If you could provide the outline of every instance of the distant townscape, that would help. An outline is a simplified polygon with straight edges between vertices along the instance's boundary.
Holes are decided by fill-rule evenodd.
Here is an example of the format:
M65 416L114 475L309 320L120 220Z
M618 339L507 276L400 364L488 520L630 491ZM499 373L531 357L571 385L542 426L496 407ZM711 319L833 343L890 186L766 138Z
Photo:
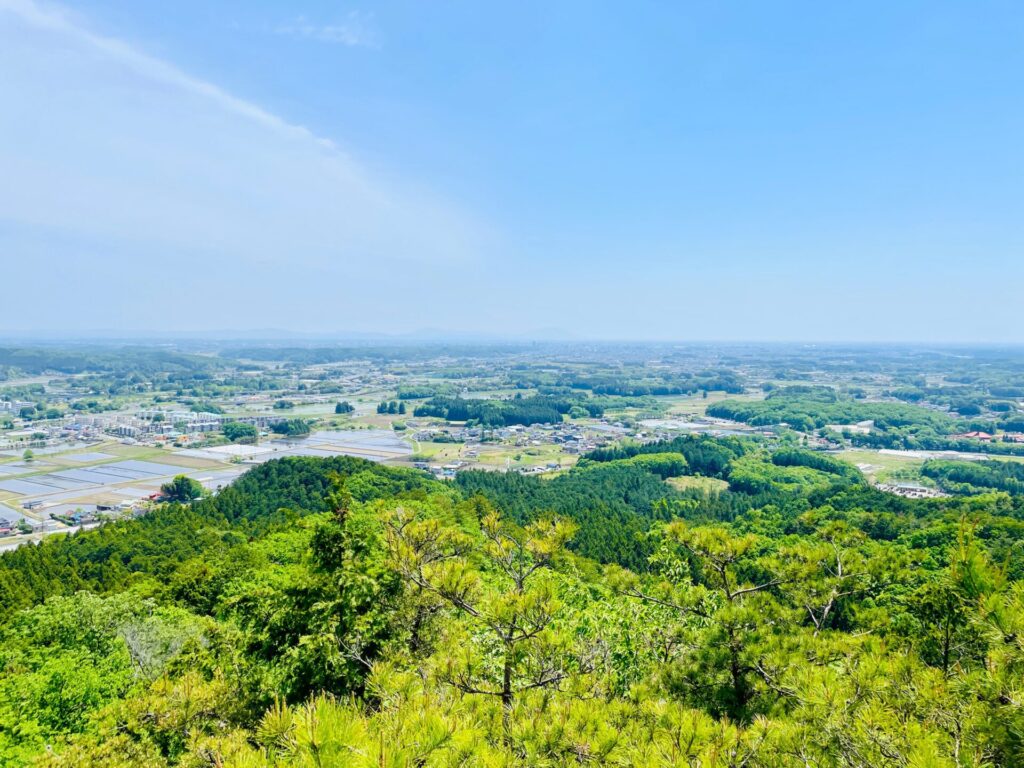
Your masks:
M349 455L421 469L445 480L468 468L544 475L562 473L591 451L623 443L647 444L687 434L752 437L768 446L795 445L850 460L882 491L914 498L945 496L952 484L938 462L1024 456L1024 392L1014 380L1017 358L1011 353L981 350L985 368L979 373L976 358L929 350L731 346L593 345L579 349L553 344L527 347L223 347L216 350L11 347L0 351L0 502L0 532L17 538L74 529L126 514L138 515L167 497L162 488L178 474L194 479L208 493L224 487L252 465L279 457Z

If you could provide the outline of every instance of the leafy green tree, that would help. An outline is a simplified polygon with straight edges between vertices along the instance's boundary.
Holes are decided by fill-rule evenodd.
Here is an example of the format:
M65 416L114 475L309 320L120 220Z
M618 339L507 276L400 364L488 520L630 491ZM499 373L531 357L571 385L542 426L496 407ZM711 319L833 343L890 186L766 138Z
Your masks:
M943 673L948 675L954 664L960 663L975 649L977 636L972 630L969 610L963 593L952 580L940 576L924 584L916 590L912 597L912 612L921 622L921 631L915 639L915 644L924 660L942 669Z
M0 764L26 765L32 752L66 734L84 733L89 727L89 719L97 710L152 682L189 642L193 641L201 632L201 622L183 610L162 607L127 592L107 599L84 593L69 597L58 597L19 615L0 632Z
M188 503L198 499L204 494L204 488L198 481L185 475L177 475L169 482L161 486L161 492L168 501L183 503Z
M232 442L255 442L258 438L259 433L257 429L254 425L240 422L227 422L221 427L225 437Z
M763 679L769 676L763 662L773 637L789 622L785 611L768 592L782 581L759 569L754 562L760 542L754 535L736 536L723 526L692 527L681 521L666 525L662 532L662 544L654 558L660 578L645 584L630 574L612 569L612 576L623 594L670 609L691 635L691 652L679 655L670 673L671 685L715 714L726 714L739 721L750 716L752 704L765 690Z
M312 530L295 533L304 550L288 557L287 567L280 569L259 568L248 579L229 584L223 602L230 615L244 631L244 650L249 663L243 677L256 702L266 705L276 697L298 702L320 691L343 695L362 692L365 677L394 631L395 605L402 583L389 566L376 516L356 505L342 475L331 474L326 498L330 512L318 517ZM283 552L273 556L284 560Z
M860 550L866 538L861 532L852 530L842 521L824 522L814 535L796 543L779 548L774 570L780 575L781 590L810 623L816 635L832 627L838 617L842 616L850 600L870 587L871 576L865 557Z
M276 434L288 436L302 436L310 434L310 423L304 419L287 419L287 420L276 422L270 426L270 430Z
M488 512L481 523L485 544L475 552L473 539L455 529L445 527L436 519L420 519L401 508L388 520L388 546L397 570L410 583L448 603L483 632L491 648L481 656L466 645L464 653L452 652L441 673L444 680L464 693L496 697L501 701L506 732L515 698L526 691L556 686L569 675L569 650L564 639L551 629L559 606L552 581L542 576L574 533L574 525L563 520L540 521L522 529L502 522L496 512ZM482 558L497 585L488 587L483 573L471 563L473 553Z

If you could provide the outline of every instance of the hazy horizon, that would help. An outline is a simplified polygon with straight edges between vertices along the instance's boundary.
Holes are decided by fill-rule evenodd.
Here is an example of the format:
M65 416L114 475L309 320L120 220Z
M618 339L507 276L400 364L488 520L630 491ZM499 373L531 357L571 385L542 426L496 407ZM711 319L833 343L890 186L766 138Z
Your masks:
M1000 2L757 6L563 3L513 5L383 3L179 3L173 12L120 0L0 0L0 178L1 338L69 334L277 334L316 338L441 336L517 340L1009 344L1024 343L1024 214L1024 106L1017 97L1024 71L1024 8Z
M0 346L141 346L182 344L259 346L268 348L313 347L329 348L350 345L363 347L414 346L432 347L455 346L470 348L497 346L544 346L583 345L637 348L671 346L683 347L763 348L882 349L896 349L1015 350L1024 347L1024 342L975 340L953 341L918 339L894 339L890 340L806 338L781 339L749 338L665 338L576 336L551 330L547 332L507 334L481 333L428 329L392 333L374 332L314 331L304 332L268 328L264 329L221 329L186 331L170 329L161 331L104 329L37 331L8 331L0 329Z

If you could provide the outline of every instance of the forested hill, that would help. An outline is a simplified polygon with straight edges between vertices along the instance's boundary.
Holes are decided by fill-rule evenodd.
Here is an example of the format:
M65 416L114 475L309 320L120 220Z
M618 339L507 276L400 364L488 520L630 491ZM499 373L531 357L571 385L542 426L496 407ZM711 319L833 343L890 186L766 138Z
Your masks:
M1024 506L1013 467L962 468L938 464L927 470L958 491L950 498L911 501L872 490L853 467L823 455L742 440L691 437L595 452L555 479L469 471L452 483L355 459L286 458L260 465L215 497L2 555L0 568L0 765L267 768L351 766L845 766L1014 766L1024 764L1024 555Z
M342 457L326 459L287 458L258 465L217 495L188 506L169 504L142 518L115 522L68 538L50 538L38 546L24 546L0 556L0 619L53 595L70 595L80 590L111 592L148 578L169 579L182 564L195 557L223 557L251 538L293 523L298 516L326 511L328 490L334 472L347 477L347 487L357 500L392 499L441 491L442 485L413 470L390 469L356 458Z

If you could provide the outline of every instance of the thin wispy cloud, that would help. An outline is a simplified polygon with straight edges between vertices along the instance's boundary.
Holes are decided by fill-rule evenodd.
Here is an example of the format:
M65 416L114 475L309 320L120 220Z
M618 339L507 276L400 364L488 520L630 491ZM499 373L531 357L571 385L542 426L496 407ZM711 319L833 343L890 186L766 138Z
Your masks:
M232 95L212 83L191 76L169 63L141 52L132 46L118 39L98 35L72 22L66 12L54 6L44 6L30 0L0 0L0 11L11 12L28 24L66 36L124 64L144 76L212 100L224 108L282 133L312 140L326 148L337 151L337 147L330 140L317 136L303 126L293 124L257 105Z
M0 0L0 86L8 119L0 122L0 252L13 284L30 284L41 259L59 279L53 287L50 306L71 308L84 296L118 296L118 300L97 305L115 324L120 316L149 317L170 311L241 325L260 324L264 310L254 298L278 293L291 297L295 322L314 327L326 316L338 327L353 327L380 313L374 292L354 287L371 284L381 270L414 275L424 287L449 264L471 265L482 252L482 228L457 205L390 168L369 168L326 136L122 39L100 34L65 8L24 0Z
M274 30L277 34L299 39L304 39L350 47L361 47L374 48L378 47L377 37L372 24L372 18L352 10L343 21L323 24L314 23L302 15L292 21L278 26Z

